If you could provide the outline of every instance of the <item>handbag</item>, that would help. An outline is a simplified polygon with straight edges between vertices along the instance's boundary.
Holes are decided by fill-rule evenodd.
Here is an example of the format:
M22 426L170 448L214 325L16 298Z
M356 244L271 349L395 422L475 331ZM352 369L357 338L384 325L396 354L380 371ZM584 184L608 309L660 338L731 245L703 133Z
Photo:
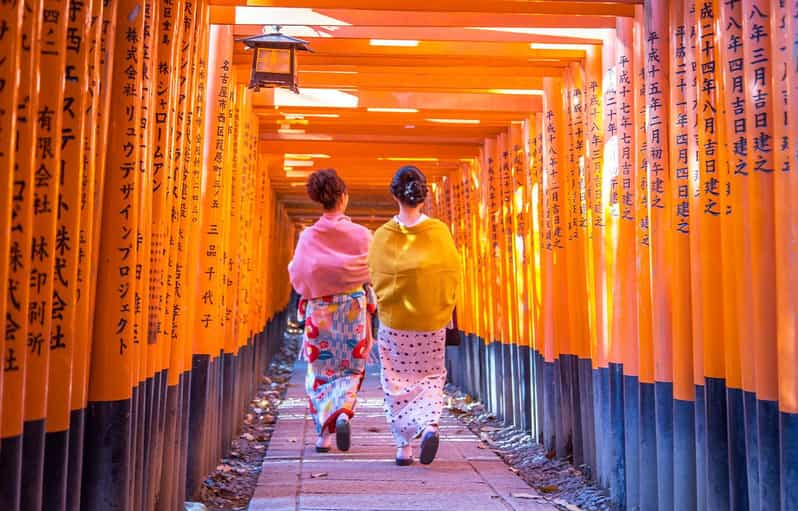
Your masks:
M457 322L456 308L452 314L451 328L447 327L445 333L445 346L459 346L461 341L460 334Z

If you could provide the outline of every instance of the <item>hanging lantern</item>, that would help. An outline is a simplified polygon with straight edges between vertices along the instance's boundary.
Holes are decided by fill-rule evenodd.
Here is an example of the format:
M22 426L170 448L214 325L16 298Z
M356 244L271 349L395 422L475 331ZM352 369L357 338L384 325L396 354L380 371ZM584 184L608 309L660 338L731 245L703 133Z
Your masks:
M273 33L266 33L265 26L263 34L246 38L242 40L247 47L253 49L253 57L249 87L257 91L262 87L285 87L298 94L296 58L296 51L311 51L306 41L280 34L280 29L278 25Z

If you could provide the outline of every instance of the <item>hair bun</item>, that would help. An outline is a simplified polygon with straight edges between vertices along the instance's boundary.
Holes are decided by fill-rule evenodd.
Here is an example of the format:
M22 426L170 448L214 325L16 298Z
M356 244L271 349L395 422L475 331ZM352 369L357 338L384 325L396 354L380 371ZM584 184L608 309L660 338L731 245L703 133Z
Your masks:
M322 169L311 174L308 179L307 186L307 191L310 198L314 201L321 204L327 211L335 208L342 196L346 191L346 186L342 179L339 177L334 169Z
M399 168L393 178L391 184L391 193L404 204L411 206L416 206L424 202L428 193L428 189L425 176L417 167L410 165Z

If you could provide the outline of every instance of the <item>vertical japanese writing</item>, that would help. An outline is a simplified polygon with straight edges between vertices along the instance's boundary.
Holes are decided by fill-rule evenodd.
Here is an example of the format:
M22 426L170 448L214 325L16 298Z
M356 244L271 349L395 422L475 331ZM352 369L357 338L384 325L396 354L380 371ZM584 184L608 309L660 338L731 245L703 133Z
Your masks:
M699 193L702 213L716 218L722 214L721 203L722 183L718 165L717 90L715 32L714 24L716 17L712 1L702 0L697 13L698 28L699 32L697 53L700 64L698 75L702 101L697 106L699 117L698 131L699 137L700 171L700 183Z
M513 164L514 186L516 197L521 197L521 200L515 200L516 233L519 237L523 237L527 235L529 231L529 227L528 214L530 205L527 199L528 189L528 185L527 181L529 176L527 169L529 159L525 153L524 147L520 143L516 142L512 149L513 157ZM526 252L522 245L522 255Z
M776 0L770 3L773 11L770 16L771 28L774 33L772 40L773 68L772 68L774 88L774 139L775 157L774 164L777 171L787 173L791 171L791 160L796 142L788 136L788 127L790 119L789 104L791 98L790 87L790 73L795 73L795 55L790 50L794 50L793 43L798 41L790 41L790 32L795 32L794 25L798 16L798 6L793 4L791 13L786 4L796 0Z
M579 122L575 108L580 108L578 94L574 103L573 92L580 90L575 86L571 69L566 74L566 80L564 86L564 106L566 110L566 136L568 140L566 158L566 173L564 180L566 193L565 202L567 211L566 220L567 241L574 241L579 239L579 174L578 163L580 154L577 148L576 133L579 126Z
M244 158L242 141L245 89L234 82L231 88L231 100L235 101L232 111L232 120L230 124L232 158L227 161L233 162L224 183L230 183L226 188L226 207L225 216L226 220L225 235L225 293L223 314L226 328L225 337L225 351L234 352L236 348L238 315L237 314L237 292L239 284L238 271L240 260L240 228L238 214L240 207L240 179Z
M635 218L635 187L634 183L635 173L634 168L635 164L634 145L635 136L634 129L634 87L633 83L634 71L632 63L632 47L623 43L631 41L631 30L629 30L629 39L622 42L619 40L616 62L617 88L616 94L618 106L618 171L620 182L619 214L622 220L634 222Z
M505 134L502 139L501 166L501 186L502 194L501 207L502 221L504 229L504 249L509 251L505 253L507 257L512 258L513 234L513 215L514 177L509 145L510 144L509 137Z
M37 110L32 120L37 124L34 171L32 184L33 204L33 235L28 255L31 261L29 284L27 347L28 351L25 411L26 419L42 419L46 414L46 395L51 334L53 330L53 316L59 317L65 304L59 295L54 296L54 272L58 242L56 235L59 216L65 211L59 197L64 91L63 86L40 88ZM64 40L66 32L67 15L62 9L59 1L45 1L42 12L42 34L39 50L40 58L39 65L42 76L47 76L57 84L63 84L65 61Z
M769 54L770 48L770 24L768 8L768 2L754 0L745 4L743 25L745 36L745 49L744 70L747 81L745 91L748 96L746 105L748 114L746 121L746 129L748 136L748 155L749 171L754 173L769 174L773 172L773 152L776 146L771 133L772 125L772 101L770 88L772 67Z
M22 396L24 380L21 376L21 369L25 366L27 351L29 288L28 281L32 263L28 254L33 232L32 219L32 197L35 140L38 126L35 117L39 96L33 93L38 77L39 52L37 47L41 28L39 10L25 4L20 32L20 87L18 95L15 155L11 201L11 236L9 242L8 264L7 309L5 326L4 381L4 393L14 390ZM18 435L22 426L22 401L16 410L20 415L12 418L11 407L4 409L3 435Z
M663 84L664 73L663 58L667 58L663 53L663 38L668 36L655 29L650 29L647 34L647 49L645 57L647 63L646 74L648 122L646 128L647 134L650 209L665 209L665 183L667 164L667 158L665 154L665 145L667 141L666 113L667 109Z
M486 147L487 159L486 165L487 177L487 200L488 216L490 220L489 232L490 252L492 256L496 256L499 244L498 220L499 200L499 195L495 166L492 147Z
M19 64L20 40L20 31L22 23L22 10L25 3L20 0L8 0L0 4L0 122L0 140L4 141L0 148L0 161L4 167L9 167L9 172L2 175L10 177L10 170L13 160L12 145L17 112L16 111L17 97L16 75Z
M142 36L135 24L131 24L126 28L124 44L127 51L124 57L125 65L122 83L124 100L125 123L124 136L119 139L120 146L112 149L120 151L121 157L115 170L121 179L118 191L120 226L120 231L117 235L117 250L121 256L117 270L120 280L118 291L119 305L117 326L115 333L119 338L119 353L123 354L129 349L131 341L138 342L137 333L134 328L134 322L136 287L135 283L138 246L139 241L138 230L139 213L136 198L140 195L137 186L137 179L140 168L138 159L140 142L137 137L140 120L141 77L140 56L142 44Z
M672 57L671 61L673 74L672 95L673 106L671 110L672 119L672 152L671 161L674 168L673 179L674 185L672 223L676 232L684 235L689 234L690 221L690 160L691 156L689 134L695 118L695 111L688 91L694 90L695 72L691 69L695 59L688 59L688 44L693 44L688 32L692 32L693 25L686 26L683 16L676 20L677 24L672 35Z
M188 243L190 235L199 221L199 198L201 165L194 165L193 147L191 138L195 107L205 111L197 103L203 104L205 91L205 69L197 64L199 49L203 46L198 44L194 52L189 51L199 39L193 18L187 14L193 12L192 3L187 1L181 4L181 9L175 23L179 26L180 38L175 42L176 64L173 70L175 77L175 113L171 160L180 183L179 194L179 224L176 242L176 260L174 264L174 298L172 308L166 312L171 318L170 337L173 343L187 333L186 328L190 322L185 310L190 293L186 291L190 286L189 276L185 270L188 266L190 259ZM197 89L197 94L188 99L187 84L189 80L189 69L191 78ZM203 93L203 99L197 96Z
M0 261L0 285L8 292L7 284L12 273L10 268L9 251L12 241L12 229L15 225L11 218L12 204L14 200L16 182L18 178L15 168L16 155L15 144L17 125L19 90L15 78L20 66L20 40L23 20L22 18L24 3L20 0L0 4L0 43L0 107L0 140L4 140L0 146L0 174L2 178L0 198L0 249L2 257ZM11 311L8 310L10 300L2 299L0 303L0 319L6 320L6 325L10 325ZM8 353L18 353L19 348L15 345L6 346L6 342L0 342L4 349L0 353L4 360L8 360ZM2 367L7 371L19 371L19 364L12 359L10 367L4 363ZM3 341L9 341L7 334Z
M227 94L225 150L225 160L222 177L219 184L222 205L220 226L222 233L220 248L220 283L219 310L220 326L226 329L229 325L228 317L230 280L229 276L231 256L228 243L230 236L229 216L231 205L231 189L229 185L234 171L235 159L235 121L237 114L237 107L236 85L230 69L227 80Z
M174 67L180 24L175 23L176 9L174 0L164 0L158 7L156 56L152 72L155 85L151 91L154 101L152 129L152 219L148 324L148 343L153 343L158 336L170 338L171 321L166 321L171 301L171 283L174 267L174 250L175 234L172 227L176 221L177 205L177 179L172 151L176 103Z
M554 116L552 111L548 110L544 112L544 131L542 139L543 161L543 169L541 175L541 181L543 197L543 224L541 233L542 235L542 248L550 252L553 248L552 239L553 233L552 210L549 206L551 199L551 192L550 187L551 179L548 174L552 162L556 163L555 155L552 154L552 148L556 153L556 144L552 145L552 141L556 141L556 127L552 121Z
M681 203L686 202L689 213L687 221L691 237L690 249L695 250L701 240L701 198L702 194L701 187L700 149L699 132L699 102L703 100L703 95L699 88L700 72L699 68L700 60L700 46L698 30L698 14L695 0L688 0L684 6L684 17L686 44L685 58L687 66L687 79L688 85L685 93L687 117L688 121L686 142L687 150L687 170L686 183L677 183L678 194L674 199L677 206ZM696 309L692 319L697 326L701 318ZM698 295L699 289L697 280L692 283L694 293ZM679 189L679 185L685 185ZM694 306L698 306L697 301Z
M206 155L201 161L202 179L197 185L201 186L201 196L202 206L200 219L201 239L199 286L197 290L197 317L198 335L204 336L202 352L208 354L215 351L222 339L220 330L224 324L224 310L225 270L223 266L224 248L224 232L222 224L225 204L223 183L226 157L229 149L226 144L230 120L229 115L231 88L231 58L230 27L212 26L210 32L210 45L214 50L210 53L207 102L207 116L204 120ZM204 145L199 142L194 148L200 147ZM201 137L203 130L198 130Z
M721 6L720 21L725 37L720 42L721 66L723 81L726 125L725 138L727 159L724 183L722 189L721 200L724 205L723 209L728 216L734 213L733 200L736 178L743 178L748 175L747 157L748 153L748 143L746 127L746 100L744 88L744 47L742 29L742 10L740 2L724 2Z
M115 107L104 113L102 118L108 123L107 144L100 138L97 145L105 155L104 182L101 230L97 237L100 254L98 258L94 326L95 336L104 340L91 346L91 366L104 368L103 378L89 379L89 400L115 400L129 398L132 392L133 370L133 325L139 210L137 185L139 170L138 151L140 144L138 129L140 125L139 112L141 101L141 59L143 15L140 4L133 0L119 0L116 8L127 15L119 17L116 27L112 24L104 25L104 36L102 44L105 62L111 72L110 88L107 92L109 104L112 96ZM112 19L116 16L111 12L103 13L104 19Z
M73 352L75 345L76 302L78 294L77 272L78 268L82 189L84 178L85 111L90 105L91 98L88 93L89 76L91 1L70 0L67 15L67 24L64 95L63 99L62 154L60 170L59 207L55 249L54 283L52 313L52 325L49 346L53 352L49 376L54 382L69 381L72 377ZM65 431L69 424L70 386L51 385L48 391L48 403L47 424L48 431Z
M588 77L586 85L587 111L587 156L589 163L586 169L586 203L591 222L589 231L593 237L593 227L600 228L604 225L602 202L603 136L603 114L601 80L601 61L600 50L593 46L588 53L587 63L588 67Z
M87 4L79 0L71 0L68 15L65 78L63 109L62 149L63 153L60 177L59 210L55 250L55 287L53 293L53 323L50 346L54 350L64 349L73 337L74 307L77 296L77 274L79 246L82 187L83 181L85 111L89 103L88 88L89 42L84 40L90 16L91 3Z
M748 194L750 205L745 213L746 225L754 226L743 234L743 243L750 247L750 252L744 255L750 259L752 337L755 366L754 378L757 394L766 399L777 399L778 393L777 373L762 368L778 367L776 345L767 341L776 338L776 282L774 268L775 260L774 171L774 152L779 150L779 143L774 136L774 126L781 121L774 118L773 80L774 71L771 51L772 33L770 17L776 4L762 0L742 0L745 91L746 97L746 127L748 142ZM779 505L777 496L762 492L760 496L762 508L775 507Z
M671 341L670 274L666 240L669 227L666 192L670 187L668 171L669 167L667 150L669 114L669 53L668 4L653 2L644 5L644 24L645 46L643 58L645 62L647 161L649 195L648 199L651 255L652 336L654 345L655 377L664 381L670 381L674 375L670 351Z
M144 19L140 63L141 83L140 90L141 98L138 129L139 144L138 157L138 181L137 185L139 213L138 230L136 236L136 261L134 307L134 343L155 343L156 337L150 333L154 326L149 324L149 308L150 298L152 237L152 209L153 195L151 191L152 185L152 162L153 133L151 122L154 103L152 72L155 43L155 32L153 28L156 23L156 11L153 0L146 0L144 4ZM152 375L154 356L147 356L141 369Z
M639 244L643 247L650 247L649 213L648 215L649 206L648 159L646 121L646 93L647 89L646 82L647 66L645 59L641 58L635 62L637 78L635 82L637 96L636 101L638 118L636 139L638 151L637 156L637 188L636 192L637 202L637 217L638 233L637 237ZM640 44L639 57L645 54L642 48L643 34L637 34L638 29L641 33L643 28L636 25L635 44Z
M618 84L617 80L618 76L613 48L606 52L610 62L605 62L604 89L604 118L606 134L603 163L603 179L608 183L608 187L602 189L602 199L606 196L609 216L618 218L620 214L619 166L618 139L619 133Z
M636 203L637 228L636 233L636 289L639 365L641 382L654 383L654 364L651 317L651 277L650 266L651 258L648 201L647 145L646 124L646 75L647 63L645 59L645 35L642 6L636 10L633 31L634 61L635 77L634 81L635 93L635 107L637 114L635 139L636 147L637 176Z
M498 230L496 222L496 211L498 199L496 188L496 181L494 165L494 140L488 139L483 146L481 162L481 174L482 190L480 204L480 219L481 235L480 266L482 270L482 280L489 306L485 312L487 335L495 340L497 335L496 328L498 304L498 299L494 285L494 280L496 253L498 242Z
M586 148L586 134L585 130L587 117L585 113L585 101L584 70L579 66L573 66L574 80L570 90L571 112L573 126L574 160L572 164L573 171L572 178L574 209L573 213L575 220L575 229L573 234L577 237L582 236L587 227L587 198L585 158Z
M92 269L96 269L95 262L91 260L92 246L97 238L93 221L96 207L95 194L97 188L95 182L97 163L97 139L98 109L100 103L101 43L103 25L102 21L104 6L102 1L93 1L87 13L89 23L84 34L84 43L87 47L86 82L87 97L83 114L82 171L79 204L80 208L79 231L77 243L77 270L75 276L76 288L75 295L74 344L72 374L74 383L70 392L71 410L78 410L86 406L89 369L90 348L92 341L92 325L91 296L95 290L90 286Z
M563 136L559 131L561 120L562 102L554 99L561 99L559 93L560 81L553 81L552 88L558 92L546 95L544 106L543 166L543 187L546 198L544 209L544 237L543 248L550 250L563 248L562 238L560 202L561 187L560 183L561 154L560 137Z
M250 228L249 213L250 179L251 169L250 165L251 159L251 143L249 137L253 135L251 131L251 112L246 112L242 128L246 143L242 145L242 165L240 178L241 194L241 206L239 211L241 256L240 261L240 280L238 294L238 313L240 325L239 333L240 343L245 343L248 332L249 317L248 312L248 271L250 252L250 243L249 232Z
M514 243L514 219L513 214L514 180L510 146L511 142L509 133L505 132L500 135L502 206L501 218L504 232L501 249L503 257L503 282L505 322L506 323L505 338L506 342L515 342L517 328L515 315L516 311L515 303L516 287L514 262L515 258Z

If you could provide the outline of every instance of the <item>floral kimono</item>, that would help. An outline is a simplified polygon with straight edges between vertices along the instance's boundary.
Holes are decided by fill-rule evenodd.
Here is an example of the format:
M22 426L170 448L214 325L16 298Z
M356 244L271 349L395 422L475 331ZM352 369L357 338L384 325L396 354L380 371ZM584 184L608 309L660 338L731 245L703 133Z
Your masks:
M342 413L353 417L358 393L365 375L365 369L373 343L371 332L370 317L376 309L376 298L372 289L368 284L362 288L348 293L335 295L309 300L301 299L299 307L300 317L305 317L305 331L302 350L304 358L308 361L306 380L306 389L309 399L310 410L314 419L317 434L321 434L323 429L334 433L336 419Z

